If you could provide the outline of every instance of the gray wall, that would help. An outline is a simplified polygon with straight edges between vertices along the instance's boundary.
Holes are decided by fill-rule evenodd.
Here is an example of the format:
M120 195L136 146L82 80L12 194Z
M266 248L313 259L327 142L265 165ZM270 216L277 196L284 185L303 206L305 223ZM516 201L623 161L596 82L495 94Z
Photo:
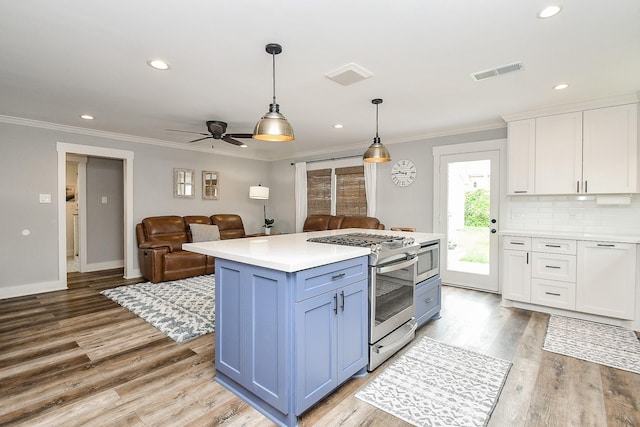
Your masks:
M387 145L392 157L392 162L378 164L378 177L377 216L387 229L396 226L415 227L418 231L427 232L433 231L433 161L432 148L437 146L507 138L507 128L497 129ZM272 211L278 225L275 231L290 232L295 231L295 212L294 189L295 168L291 164L291 160L272 162L270 180L272 189L269 204L273 206ZM394 162L401 159L410 159L417 167L417 178L411 185L401 188L393 184L390 175L391 168ZM359 152L350 151L341 153L335 153L330 157L337 157L363 154ZM306 161L320 159L309 157L295 160Z
M86 184L87 258L86 263L92 264L116 261L123 261L124 255L124 192L123 161L118 159L109 159L89 157L86 166ZM106 197L106 203L102 202L102 197Z
M49 287L58 280L58 255L57 158L56 143L60 142L132 151L134 155L133 166L134 195L133 218L135 223L148 216L172 214L181 215L210 215L214 213L236 213L242 216L247 233L260 232L263 221L262 203L248 198L248 186L267 181L270 163L219 155L214 151L204 153L54 130L4 123L0 123L0 198L3 208L0 232L3 238L0 242L0 295L30 294ZM177 199L173 197L173 168L190 168L196 171L196 197L192 199ZM220 198L216 200L202 200L201 195L201 173L202 169L220 171ZM52 203L40 204L38 194L51 194ZM22 235L23 230L29 230L29 235ZM138 268L136 255L134 268Z

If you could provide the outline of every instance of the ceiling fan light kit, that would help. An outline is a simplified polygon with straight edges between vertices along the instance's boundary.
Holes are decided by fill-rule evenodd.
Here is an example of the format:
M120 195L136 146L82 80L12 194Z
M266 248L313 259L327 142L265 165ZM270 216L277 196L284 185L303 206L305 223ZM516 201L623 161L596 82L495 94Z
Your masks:
M391 158L390 154L386 147L382 144L380 138L378 134L378 105L384 101L381 99L374 99L371 101L376 107L376 134L373 141L372 145L366 150L363 156L363 161L368 162L390 162Z
M284 116L279 111L279 106L276 101L275 86L275 55L279 54L283 51L281 45L274 43L268 43L265 48L266 52L272 55L273 73L273 102L269 105L269 110L257 123L254 129L253 138L258 140L280 142L288 142L295 140L293 128Z

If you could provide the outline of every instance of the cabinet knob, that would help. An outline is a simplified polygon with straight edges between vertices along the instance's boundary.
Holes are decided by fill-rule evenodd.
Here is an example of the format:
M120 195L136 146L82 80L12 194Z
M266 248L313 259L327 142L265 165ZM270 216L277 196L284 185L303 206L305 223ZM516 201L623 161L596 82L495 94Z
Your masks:
M495 234L497 231L496 229L491 229L491 233Z

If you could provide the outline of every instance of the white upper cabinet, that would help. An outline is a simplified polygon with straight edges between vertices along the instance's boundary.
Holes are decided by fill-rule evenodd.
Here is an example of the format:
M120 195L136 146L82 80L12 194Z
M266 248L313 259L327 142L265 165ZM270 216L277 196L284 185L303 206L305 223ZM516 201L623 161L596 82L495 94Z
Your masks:
M582 113L580 112L536 118L535 167L535 194L569 194L581 192L582 170Z
M639 118L638 103L631 104L570 113L553 115L509 122L508 159L508 194L532 194L547 195L640 193L640 153L638 149L638 128Z
M534 188L535 141L535 119L528 119L508 122L508 194L534 194Z
M638 104L632 104L615 107L584 111L583 156L583 177L585 193L636 193L640 191L638 168Z

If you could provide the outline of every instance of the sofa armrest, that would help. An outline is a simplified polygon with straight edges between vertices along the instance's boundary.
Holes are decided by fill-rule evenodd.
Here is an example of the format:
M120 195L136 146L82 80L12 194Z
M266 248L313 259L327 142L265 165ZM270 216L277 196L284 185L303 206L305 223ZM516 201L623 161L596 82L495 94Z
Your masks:
M165 241L151 241L149 242L145 242L139 245L139 249L167 249L169 253L170 252L174 252L170 243Z

